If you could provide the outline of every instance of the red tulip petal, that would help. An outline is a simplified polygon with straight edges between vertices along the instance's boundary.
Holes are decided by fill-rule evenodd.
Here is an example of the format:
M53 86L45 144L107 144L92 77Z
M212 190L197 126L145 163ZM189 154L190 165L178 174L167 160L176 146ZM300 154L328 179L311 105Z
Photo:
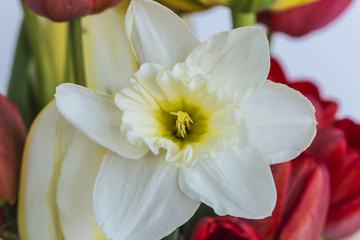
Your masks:
M320 94L318 89L316 85L309 81L304 80L302 81L298 81L291 84L291 87L301 92L305 95L308 95L313 97L316 99L320 99Z
M16 107L7 100L4 96L0 95L0 196L10 203L14 203L16 199L19 181L19 175L21 158L26 135L26 129L19 112Z
M288 189L285 210L286 214L284 216L285 219L289 218L289 215L293 214L293 209L296 205L300 196L303 194L303 189L306 182L310 174L313 172L317 165L316 162L311 155L307 152L303 152L300 156L295 159L291 161L292 167L291 177Z
M268 79L272 81L277 83L288 84L288 82L283 71L281 66L278 61L274 58L271 58L271 65L270 71L268 77Z
M192 235L191 240L203 240L207 239L207 236L215 230L216 226L215 219L210 217L207 217L200 220L195 227Z
M340 129L329 127L319 132L318 133L312 144L308 149L311 153L319 162L323 162L327 167L331 177L331 185L332 193L337 187L340 182L343 175L343 171L345 168L344 162L341 160L345 157L347 147L346 140L342 131Z
M295 207L291 213L291 217L284 219L284 223L279 239L285 240L294 239L298 239L317 240L321 235L322 230L324 226L329 203L328 203L330 191L328 172L324 166L317 166L314 170L308 177L306 181L302 192Z
M271 30L274 31L282 32L294 37L297 37L305 35L313 31L323 27L331 22L339 16L350 4L353 0L320 0L315 2L305 5L280 12L263 12L258 15L258 20L268 25Z
M96 12L100 11L115 5L122 0L60 0L62 1L56 0L23 0L32 10L41 15L55 21L67 21L75 18L80 17Z
M349 145L350 146L357 149L359 152L360 150L360 125L355 123L350 119L344 119L334 123L334 127L335 126L343 130L345 134L347 141Z
M213 218L208 217L204 218L200 221L199 221L194 230L191 240L220 240L218 239L225 240L261 240L261 239L257 232L248 224L244 222L239 218L230 216L223 216L219 217Z
M300 92L311 101L314 106L316 110L316 118L318 122L318 130L324 128L334 121L334 118L337 111L337 106L336 102L325 100L323 100L321 96L317 86L311 82L307 80L296 81L294 82L288 80L285 75L279 63L275 58L271 58L271 66L269 74L268 79L274 82L285 84L294 89Z
M344 119L333 123L337 130L342 132L344 136L343 138L346 145L344 154L340 154L338 150L338 156L329 161L329 157L325 160L332 163L332 169L333 168L331 177L336 180L332 180L332 186L331 203L324 235L330 238L342 238L350 236L359 230L360 226L360 162L360 126L349 119ZM328 156L337 155L333 153L328 152Z
M288 193L289 184L292 171L292 162L285 162L278 164L272 165L271 168L273 174L276 187L277 191L277 202L274 210L271 216L261 220L243 220L252 225L263 239L271 239L275 234L277 229L280 224L284 214Z
M359 152L352 150L353 151L348 151L347 155L343 158L344 166L342 169L338 169L341 174L335 188L334 186L332 189L331 200L331 207L343 204L356 197L360 195L360 157Z
M357 197L350 202L345 203L337 208L332 207L329 212L325 229L323 235L330 239L338 239L348 237L355 233L359 230L360 226L360 196Z

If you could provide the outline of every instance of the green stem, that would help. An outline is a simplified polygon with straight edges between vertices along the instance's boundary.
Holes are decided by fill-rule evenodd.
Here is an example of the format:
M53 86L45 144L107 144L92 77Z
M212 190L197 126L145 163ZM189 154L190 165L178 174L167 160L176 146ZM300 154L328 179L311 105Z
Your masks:
M73 64L74 78L75 83L84 86L86 86L85 70L83 54L82 37L82 35L81 18L77 18L72 20L69 22L69 27L70 41L73 60Z
M70 33L70 27L68 27L67 42L66 54L65 65L65 81L69 83L75 83L74 68L73 60L72 47Z
M29 72L31 57L31 50L29 46L27 38L26 33L25 21L23 20L21 28L19 34L15 54L13 59L13 63L7 92L7 98L12 102L16 104L20 111L26 126L28 130L32 122L35 117L38 110L40 110L36 105L33 92L30 85L30 81Z
M247 26L254 26L256 23L256 13L254 12L237 12L236 10L232 10L232 14L233 28L235 28Z
M24 21L27 39L28 39L30 51L34 57L36 65L36 69L38 74L35 88L38 89L38 93L35 95L37 104L42 108L44 106L49 102L50 102L54 95L56 85L55 80L55 76L54 71L52 67L49 52L46 46L46 40L42 36L40 26L37 17L33 11L31 10L23 3L24 15L25 20Z
M273 32L271 28L269 26L268 28L268 32L267 36L269 43L270 47L271 45L271 41L272 43L271 39L272 41Z

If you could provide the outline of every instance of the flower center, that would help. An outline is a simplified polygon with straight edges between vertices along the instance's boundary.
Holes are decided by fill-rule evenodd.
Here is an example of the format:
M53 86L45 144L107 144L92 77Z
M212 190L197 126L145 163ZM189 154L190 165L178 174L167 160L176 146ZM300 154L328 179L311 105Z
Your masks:
M160 123L158 131L156 135L163 137L170 140L174 143L178 145L179 149L182 150L186 146L197 142L201 142L201 140L205 135L209 133L209 119L212 117L204 111L202 107L195 105L184 100L179 103L166 104L162 104L163 108L158 111L154 116Z
M179 139L180 138L184 139L187 133L187 131L190 131L191 125L193 122L188 113L186 112L179 111L177 112L170 112L170 114L175 115L177 116L176 123L175 121L176 135Z

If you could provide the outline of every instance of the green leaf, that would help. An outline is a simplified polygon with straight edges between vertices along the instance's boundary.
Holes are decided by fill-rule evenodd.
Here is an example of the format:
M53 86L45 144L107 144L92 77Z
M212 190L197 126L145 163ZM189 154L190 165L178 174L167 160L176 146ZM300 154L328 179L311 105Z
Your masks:
M31 59L31 52L28 45L26 35L24 24L24 20L19 33L16 49L13 62L12 70L9 83L7 94L7 98L12 102L17 105L24 120L26 126L29 127L36 115L39 110L40 109L36 109L34 98L32 94L30 81L29 76L30 65Z
M230 0L230 3L228 4L232 10L232 11L241 12L248 12L246 13L253 12L257 12L267 8L273 4L277 0L241 0L243 1L235 0Z

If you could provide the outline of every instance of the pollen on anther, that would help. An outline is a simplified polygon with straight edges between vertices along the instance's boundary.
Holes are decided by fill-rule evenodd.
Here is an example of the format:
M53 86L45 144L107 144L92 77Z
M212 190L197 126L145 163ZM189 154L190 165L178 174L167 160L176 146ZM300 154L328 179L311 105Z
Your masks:
M176 122L175 123L176 135L178 138L182 138L184 139L187 133L187 131L190 131L191 125L193 122L188 113L180 111L176 112L170 112L170 114L177 116Z

